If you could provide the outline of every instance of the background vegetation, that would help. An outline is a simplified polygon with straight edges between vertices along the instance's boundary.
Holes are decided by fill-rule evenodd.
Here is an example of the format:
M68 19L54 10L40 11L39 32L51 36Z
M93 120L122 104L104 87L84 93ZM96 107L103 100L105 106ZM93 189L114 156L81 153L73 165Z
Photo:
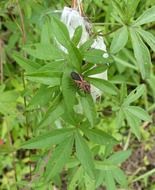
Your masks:
M83 1L84 12L88 17L93 26L92 38L98 35L103 36L109 53L108 81L93 79L89 75L98 73L107 68L105 59L101 56L103 52L90 50L92 39L88 40L84 45L79 48L75 47L80 39L80 29L75 32L74 38L70 39L66 27L59 21L60 13L54 10L62 10L64 6L70 6L71 2L67 0L29 0L25 1L19 0L0 0L0 7L0 97L0 189L4 190L25 189L65 189L72 190L76 189L85 190L105 189L110 190L118 189L155 190L155 184L155 134L155 100L155 25L155 11L154 0L89 0ZM103 97L94 104L90 95L77 88L70 75L73 70L83 75L87 81L103 91ZM55 39L68 50L69 54L65 54L59 47ZM81 65L84 58L89 63L85 66ZM91 66L97 63L97 69L92 71ZM80 106L81 110L74 109Z

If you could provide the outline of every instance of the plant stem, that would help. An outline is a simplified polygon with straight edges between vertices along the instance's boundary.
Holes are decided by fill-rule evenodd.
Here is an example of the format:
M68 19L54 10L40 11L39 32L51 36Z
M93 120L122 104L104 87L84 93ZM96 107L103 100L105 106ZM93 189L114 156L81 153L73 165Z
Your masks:
M18 9L21 23L21 27L19 28L21 28L22 40L24 46L26 42L26 32L25 27L23 14L18 0L16 0L17 2ZM24 105L25 109L26 113L25 111L26 126L27 134L27 138L29 138L29 125L27 111L26 112L27 105L27 101L25 95L24 98ZM24 72L22 72L21 74L23 85L25 91L26 88L25 80L24 76ZM31 179L32 174L31 167L31 162L29 165L29 169L30 181ZM29 150L29 159L30 161L30 157L31 153ZM26 58L27 56L25 52L24 53L24 57Z
M147 177L148 177L154 173L155 173L155 169L153 169L141 175L133 180L132 182L135 182Z
M4 43L3 40L0 39L0 80L2 85L3 83L3 78L4 80L3 73L3 47Z

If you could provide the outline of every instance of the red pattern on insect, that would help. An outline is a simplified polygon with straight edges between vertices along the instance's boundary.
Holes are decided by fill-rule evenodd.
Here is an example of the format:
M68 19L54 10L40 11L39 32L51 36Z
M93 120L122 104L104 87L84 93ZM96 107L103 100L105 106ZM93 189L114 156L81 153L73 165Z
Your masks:
M84 79L82 76L75 72L72 72L71 75L72 78L79 88L83 90L84 92L89 93L90 93L91 88L89 83L85 80Z

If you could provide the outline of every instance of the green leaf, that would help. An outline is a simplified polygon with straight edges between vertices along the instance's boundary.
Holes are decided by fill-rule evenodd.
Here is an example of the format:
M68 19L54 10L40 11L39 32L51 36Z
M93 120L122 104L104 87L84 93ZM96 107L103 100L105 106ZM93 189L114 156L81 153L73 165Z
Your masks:
M72 40L72 41L76 47L79 43L82 35L82 26L78 26L75 30Z
M18 97L17 91L16 93L14 90L10 90L8 91L2 91L0 94L0 113L5 114L14 114L16 106L16 100ZM2 90L4 90L4 87L2 87ZM4 121L7 122L7 121L8 120Z
M65 139L62 143L57 146L54 152L52 152L51 157L51 158L48 162L46 166L45 178L47 182L48 181L51 180L53 177L60 173L64 166L66 164L70 157L71 151L72 153L73 140L73 136L68 137L70 138Z
M130 93L124 101L124 104L123 102L124 107L125 107L131 103L135 101L143 95L145 91L145 87L143 83L142 85L140 85Z
M121 84L120 95L120 103L122 104L124 100L127 96L127 85L124 83Z
M108 69L108 65L106 64L102 65L98 65L94 67L93 67L85 72L84 75L84 76L88 76L96 74L102 73Z
M63 114L65 110L64 109L64 105L62 101L60 102L55 101L51 107L49 109L41 121L39 125L39 127L42 127L47 126L51 124L55 121Z
M24 70L28 72L32 72L39 68L41 66L39 64L30 60L26 59L20 55L16 53L13 54L13 59L15 59L15 60Z
M82 180L81 176L83 175L83 169L84 168L80 167L79 168L78 167L76 171L73 175L73 176L69 182L68 187L67 189L70 190L75 190L78 185L78 183Z
M122 123L124 120L124 113L121 107L120 109L117 113L116 121L116 125L119 129L120 128L122 127Z
M126 160L131 154L131 150L126 150L128 151L122 151L114 153L113 155L108 158L106 162L108 161L108 163L116 165L120 164Z
M30 101L28 106L27 109L33 109L39 107L37 106L42 106L48 103L51 97L52 97L53 91L54 88L49 88L46 86L42 85L35 95L34 95Z
M141 108L137 106L129 106L124 108L126 109L124 110L129 110L127 111L131 113L140 119L144 121L150 121L151 123L151 118L146 111Z
M101 130L97 129L92 129L84 128L85 127L81 128L82 130L88 138L89 140L101 145L105 145L107 146L111 144L112 145L116 144L117 143L117 139L116 141L113 137L106 133Z
M35 149L48 148L52 146L53 145L59 144L60 143L66 139L67 138L73 135L73 131L75 130L71 129L54 129L56 130L49 131L49 132L39 136L31 139L25 142L21 147L21 148L28 149Z
M137 26L145 24L151 22L155 21L155 6L152 7L148 9L139 17L138 18L133 24L133 26Z
M23 48L24 51L30 55L34 57L39 59L48 60L63 59L64 57L63 52L51 44L47 44L35 43L37 44L28 45Z
M141 38L140 37L133 28L130 28L130 33L133 47L134 51L134 54L137 61L138 66L140 70L141 74L144 80L145 79L149 77L151 72L150 73L151 65L151 60L149 51L145 44L143 42Z
M50 30L51 24L50 26L49 20L46 20L41 29L41 44L50 44Z
M66 68L63 75L62 80L62 92L64 100L64 102L68 112L72 112L73 110L73 106L75 105L76 95L76 88L74 86L73 81L71 77L71 74L72 70L67 68Z
M94 165L91 153L87 144L84 139L78 131L77 131L75 135L76 152L76 154L82 165L85 170L92 179L94 179Z
M120 51L126 44L128 40L128 30L126 26L124 26L118 30L115 34L113 39L111 43L110 50L112 54L114 54Z
M128 185L127 180L127 179L124 173L120 168L115 168L117 169L112 170L112 174L114 178L117 182L118 183L122 186L122 187L127 188L127 183Z
M90 49L90 50L85 52L83 56L84 56L84 60L87 62L95 64L104 64L109 62L109 58L104 58L103 56L105 52L103 50L97 49Z
M116 190L116 187L114 179L111 171L105 171L105 182L107 190Z
M42 84L46 85L50 85L52 87L61 85L60 84L60 79L61 73L53 73L49 71L50 72L43 72L34 74L34 76L32 73L32 76L28 76L27 74L26 78L31 81Z
M151 33L140 28L136 29L136 30L142 37L145 42L149 45L151 49L155 52L155 36Z
M91 180L93 179L89 177L91 176L88 176L86 173L84 176L85 189L88 190L92 190L96 189L95 186L95 184L96 180Z
M100 89L104 94L104 92L112 95L116 95L117 93L117 89L113 84L108 81L102 79L96 78L90 78L89 76L88 81L97 88Z
M92 127L94 126L96 118L96 114L95 105L94 105L92 97L89 95L85 96L87 97L81 97L81 102L83 110L86 116Z
M80 69L81 65L82 59L81 55L79 51L75 46L70 40L69 34L67 29L65 25L66 24L64 24L58 19L54 17L52 17L51 24L53 34L61 45L62 45L67 49L68 53L68 59L71 65L75 68L80 72L81 68Z
M137 117L127 110L124 110L124 113L128 123L132 131L136 136L140 141L141 134L140 131L140 119L137 118Z
M95 167L97 170L104 171L104 172L107 171L111 171L117 168L117 166L113 164L110 164L104 161L95 161Z
M124 18L125 14L120 4L115 0L112 1L112 7L113 5L114 9L118 15L119 15L121 19Z
M94 40L93 38L89 38L87 41L80 46L80 50L82 53L83 54L90 49L92 44L93 44Z
M66 25L57 18L56 17L52 17L51 20L51 28L52 28L51 32L53 33L54 37L56 37L59 42L60 43L65 47L67 48L68 46L67 42L68 44L70 40L70 38L69 33L67 28Z
M114 56L113 54L112 58L113 56L114 61L120 65L122 65L122 66L130 68L137 71L138 70L137 67L132 64L130 64L127 60L117 57L119 56Z
M125 1L127 2L127 6L128 10L127 8L127 14L129 15L129 19L130 18L135 15L136 10L139 4L140 0L135 0L137 1L133 0L129 0L131 1Z
M44 65L38 69L33 72L29 72L29 74L34 74L35 76L35 72L37 75L37 73L41 73L41 72L45 73L43 72L47 73L45 72L50 73L50 72L52 73L59 72L57 73L62 73L65 67L65 61L63 60L52 60L54 61L49 61L51 62Z

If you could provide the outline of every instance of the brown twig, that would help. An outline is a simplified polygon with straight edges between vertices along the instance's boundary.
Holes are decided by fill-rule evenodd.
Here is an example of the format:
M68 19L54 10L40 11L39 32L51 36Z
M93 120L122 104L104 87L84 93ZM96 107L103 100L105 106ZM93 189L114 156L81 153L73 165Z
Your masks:
M83 16L84 16L83 6L81 2L80 4L80 0L72 0L71 5L71 6L73 9L77 9L82 17Z

